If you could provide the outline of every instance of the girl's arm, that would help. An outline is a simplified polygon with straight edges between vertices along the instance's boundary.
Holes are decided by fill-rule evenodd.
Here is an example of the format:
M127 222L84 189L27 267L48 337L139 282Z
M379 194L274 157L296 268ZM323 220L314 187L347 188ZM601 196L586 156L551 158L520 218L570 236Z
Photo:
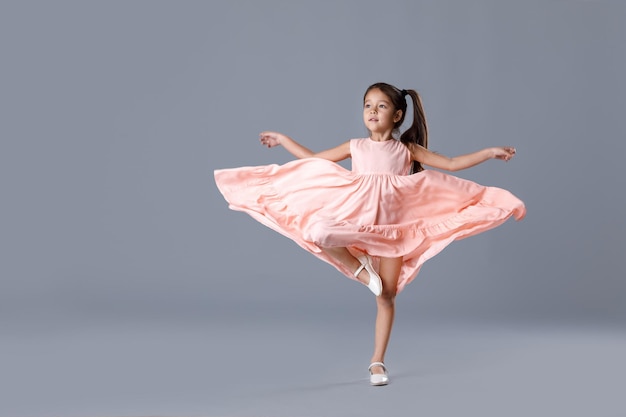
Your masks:
M350 145L348 141L334 148L316 153L305 147L286 135L276 132L266 131L260 133L260 140L261 144L270 148L276 146L281 145L290 153L299 159L311 157L315 157L325 159L336 162L350 157Z
M414 145L410 148L413 159L425 165L449 171L456 171L466 169L484 162L490 159L500 159L508 162L515 154L516 150L512 147L498 147L486 148L476 152L454 157L448 157L433 152L419 145Z

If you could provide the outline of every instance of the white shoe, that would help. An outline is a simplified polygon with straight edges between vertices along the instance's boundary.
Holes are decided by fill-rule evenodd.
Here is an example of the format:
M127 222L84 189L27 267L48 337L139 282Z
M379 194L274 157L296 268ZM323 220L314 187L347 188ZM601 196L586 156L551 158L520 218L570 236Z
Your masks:
M359 273L365 268L369 275L369 282L367 286L376 296L380 296L382 292L382 281L380 277L374 269L372 265L372 260L370 256L366 254L358 255L357 259L361 262L361 266L354 272L355 277L358 277Z
M386 385L390 382L387 374L387 370L383 362L375 362L370 364L368 370L370 373L370 384L374 386L381 386ZM379 366L383 368L384 374L373 374L371 370L374 366Z

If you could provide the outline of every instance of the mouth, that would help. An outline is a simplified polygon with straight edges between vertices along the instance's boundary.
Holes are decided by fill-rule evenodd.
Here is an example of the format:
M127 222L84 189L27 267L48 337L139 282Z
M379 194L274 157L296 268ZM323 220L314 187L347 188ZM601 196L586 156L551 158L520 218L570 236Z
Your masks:
M376 118L370 118L369 121L378 121L378 119Z

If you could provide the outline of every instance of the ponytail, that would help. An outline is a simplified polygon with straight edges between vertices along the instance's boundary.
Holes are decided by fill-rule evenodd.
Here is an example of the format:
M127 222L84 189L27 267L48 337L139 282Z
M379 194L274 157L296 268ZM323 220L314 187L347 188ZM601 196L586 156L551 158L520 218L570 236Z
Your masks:
M411 97L413 106L413 122L409 129L402 133L400 140L401 142L411 148L411 144L416 144L426 148L428 147L428 131L425 114L420 95L414 90L403 90ZM417 161L413 161L411 173L416 173L423 170L421 163Z

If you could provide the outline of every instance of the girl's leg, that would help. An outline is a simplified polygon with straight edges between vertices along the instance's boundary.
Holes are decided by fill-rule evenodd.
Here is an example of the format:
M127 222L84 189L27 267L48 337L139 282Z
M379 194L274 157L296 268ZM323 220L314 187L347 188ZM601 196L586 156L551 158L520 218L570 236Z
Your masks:
M329 248L321 248L325 253L331 256L348 267L351 271L356 271L361 265L360 261L356 258L344 247L331 247ZM357 279L366 285L369 284L369 274L364 267L357 277ZM383 288L384 286L384 280L383 282ZM382 281L382 275L381 278Z
M383 284L382 294L376 298L377 306L377 314L375 328L375 334L374 353L370 362L383 362L388 344L394 320L395 310L395 300L397 285L402 264L402 257L397 258L381 258L378 272ZM345 247L334 247L332 248L321 248L324 252L341 262L349 268L356 271L360 265L360 261L353 256ZM369 275L364 268L357 277L360 281L367 285L369 282ZM371 367L371 372L375 374L380 374L384 373L383 369L379 366Z
M394 319L395 311L395 300L397 285L402 264L402 257L397 258L381 258L378 272L383 282L383 287L382 294L376 298L377 306L377 314L375 328L375 334L374 353L370 362L384 362L385 353L388 345ZM374 366L371 371L375 374L384 373L380 366Z

